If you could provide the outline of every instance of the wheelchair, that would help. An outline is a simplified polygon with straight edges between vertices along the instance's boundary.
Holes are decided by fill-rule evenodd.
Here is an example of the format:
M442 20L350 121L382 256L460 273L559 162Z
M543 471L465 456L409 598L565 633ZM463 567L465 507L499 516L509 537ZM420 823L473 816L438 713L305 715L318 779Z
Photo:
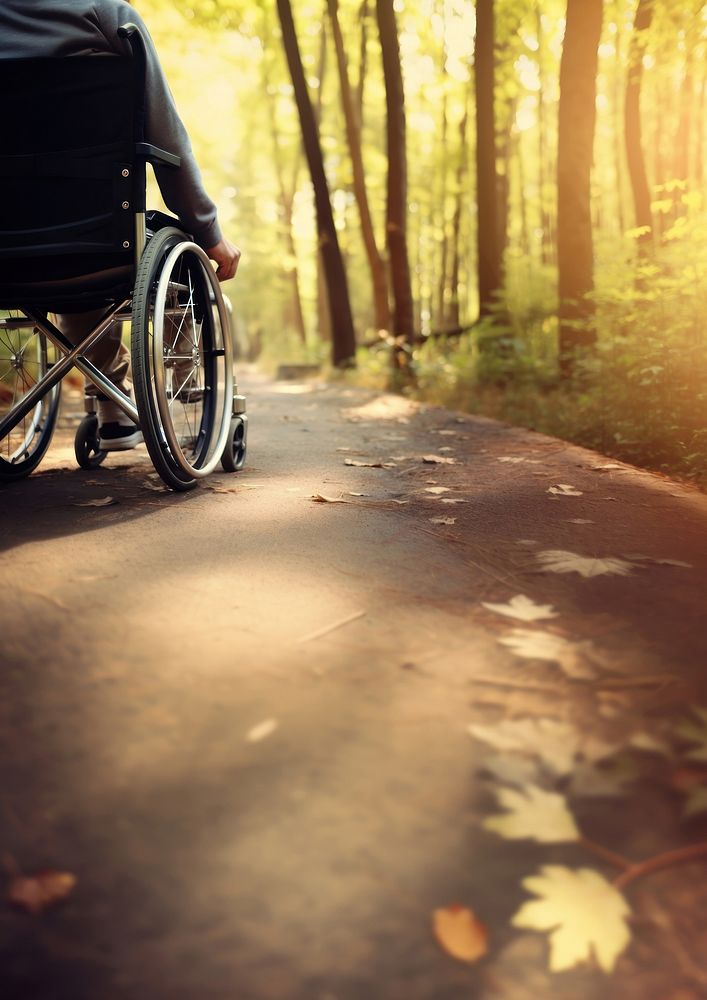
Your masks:
M97 398L114 401L139 428L156 471L170 489L187 492L219 465L227 472L239 471L245 463L247 440L246 404L234 381L231 318L210 260L174 218L146 211L146 163L163 170L179 169L179 157L144 141L146 48L138 27L129 23L119 30L126 43L126 54L0 61L0 101L4 124L0 168L0 483L14 482L31 474L47 452L57 420L62 380L74 366L95 386ZM120 324L129 325L131 362L135 401L122 392L86 357L92 348ZM101 465L107 454L100 449L95 399L87 396L87 411L75 436L77 463L86 470ZM99 310L100 320L78 345L71 344L51 316Z

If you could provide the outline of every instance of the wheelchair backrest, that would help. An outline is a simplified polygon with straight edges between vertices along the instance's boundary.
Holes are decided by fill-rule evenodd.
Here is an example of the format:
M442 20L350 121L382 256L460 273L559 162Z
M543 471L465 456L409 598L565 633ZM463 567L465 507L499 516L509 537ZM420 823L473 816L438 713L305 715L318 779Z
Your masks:
M132 57L116 55L59 58L0 60L0 120L3 126L0 144L0 260L55 257L58 253L85 256L92 270L131 261L134 250L135 228L134 206L139 195L136 185L144 185L144 176L135 170L135 142L141 131L139 86Z

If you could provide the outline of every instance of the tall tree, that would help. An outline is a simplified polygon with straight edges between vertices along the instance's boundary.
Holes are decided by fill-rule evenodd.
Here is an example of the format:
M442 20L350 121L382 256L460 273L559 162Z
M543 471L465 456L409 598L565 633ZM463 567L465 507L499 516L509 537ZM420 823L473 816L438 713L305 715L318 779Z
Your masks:
M334 221L316 119L307 86L291 8L290 0L277 0L277 8L282 30L283 43L292 81L301 127L304 147L314 191L318 234L325 272L332 329L332 361L335 366L352 366L355 362L355 335L347 279Z
M495 106L495 25L494 0L476 0L476 33L474 53L474 70L476 93L476 130L478 278L479 304L479 318L492 314L495 299L502 285L502 263L499 233L498 189Z
M376 330L388 333L390 329L390 316L388 282L385 262L378 248L368 196L361 140L361 125L353 89L350 83L344 42L338 15L338 0L327 0L329 16L331 20L340 85L340 94L346 129L347 140L353 175L353 189L359 212L362 236L371 275Z
M558 137L558 224L559 306L559 348L560 370L563 377L571 377L577 349L592 345L597 338L592 322L594 310L590 297L594 287L591 205L591 176L596 115L596 82L598 63L598 49L602 28L603 0L568 0L565 35L560 70L560 95Z
M376 6L386 93L387 124L386 128L388 164L387 199L387 241L394 301L393 330L395 341L392 360L394 369L410 374L411 349L414 339L414 312L407 239L407 162L405 101L398 32L393 0L377 0Z
M625 139L627 160L634 202L636 227L645 230L638 239L639 252L644 255L652 244L652 227L651 200L642 141L642 129L640 105L640 99L643 76L643 58L645 50L647 32L652 22L655 8L655 0L639 0L635 16L633 30L629 50L629 62L625 101Z

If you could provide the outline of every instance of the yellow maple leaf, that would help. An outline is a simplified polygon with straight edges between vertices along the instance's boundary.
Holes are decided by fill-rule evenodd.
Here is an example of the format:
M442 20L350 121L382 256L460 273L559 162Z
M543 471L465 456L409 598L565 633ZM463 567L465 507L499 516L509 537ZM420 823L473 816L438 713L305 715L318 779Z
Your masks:
M542 843L557 843L577 841L581 836L564 797L559 794L547 791L531 783L526 783L519 789L504 787L497 789L496 793L499 804L508 812L484 820L483 826L507 839L517 839L530 838Z
M573 870L562 866L544 866L537 875L525 879L522 884L527 890L541 898L524 903L512 920L513 925L520 928L550 932L550 971L557 972L567 970L587 960L594 954L602 970L609 974L614 968L617 960L629 943L632 936L626 922L632 911L623 895L600 874L592 869Z

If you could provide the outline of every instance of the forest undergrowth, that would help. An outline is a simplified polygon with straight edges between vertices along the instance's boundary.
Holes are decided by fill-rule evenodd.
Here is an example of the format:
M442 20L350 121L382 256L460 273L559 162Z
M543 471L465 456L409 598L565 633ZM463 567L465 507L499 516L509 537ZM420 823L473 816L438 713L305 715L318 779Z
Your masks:
M506 286L494 316L457 338L433 337L415 349L413 357L415 384L400 390L416 399L490 417L562 438L634 464L691 481L707 489L707 359L705 321L707 310L707 274L699 262L707 257L707 218L680 216L665 230L660 248L636 266L636 244L639 233L632 233L621 243L612 242L598 248L601 261L594 294L596 346L577 358L573 379L561 379L558 371L555 269L530 268L522 259L508 260ZM390 351L386 342L374 348L359 351L359 370L346 376L360 384L390 389Z

